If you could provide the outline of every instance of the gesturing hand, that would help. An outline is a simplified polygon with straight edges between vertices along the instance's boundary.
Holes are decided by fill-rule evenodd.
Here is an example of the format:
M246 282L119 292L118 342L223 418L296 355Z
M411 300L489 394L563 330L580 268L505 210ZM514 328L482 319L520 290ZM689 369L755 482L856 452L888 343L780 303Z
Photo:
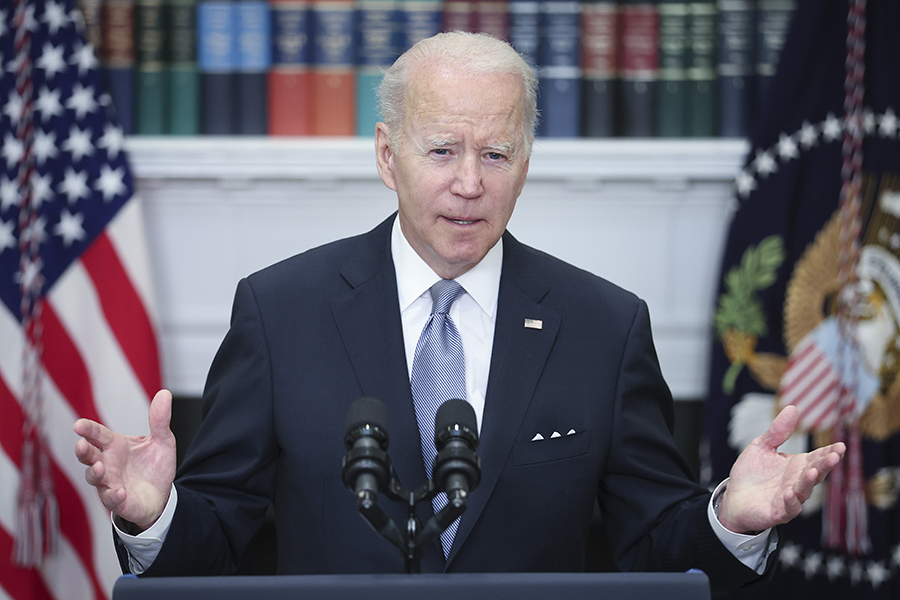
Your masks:
M727 489L718 508L718 518L723 526L736 533L750 533L764 530L789 521L800 514L803 504L810 496L815 486L823 481L828 474L840 461L846 449L844 443L836 443L806 453L791 455L777 452L777 448L791 436L799 419L797 407L788 406L781 411L765 433L756 438L739 456L732 467Z
M176 459L176 441L170 428L172 396L168 390L161 390L155 395L149 410L150 433L146 436L125 436L111 430L103 425L87 419L79 419L74 425L75 432L83 438L76 443L75 454L79 461L86 466L85 477L88 483L95 487L103 504L121 518L134 524L142 531L151 526L158 518L165 507L175 475Z

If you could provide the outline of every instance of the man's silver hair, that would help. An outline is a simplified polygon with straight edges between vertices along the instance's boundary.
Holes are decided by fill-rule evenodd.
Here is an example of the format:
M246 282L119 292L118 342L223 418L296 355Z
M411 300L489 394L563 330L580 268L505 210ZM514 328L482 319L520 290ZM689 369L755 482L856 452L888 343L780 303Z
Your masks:
M536 98L538 81L531 67L509 44L486 34L455 31L436 35L422 40L401 55L385 73L378 89L378 99L383 121L390 128L390 146L396 150L402 141L406 95L413 72L417 66L434 61L444 65L461 67L469 72L484 74L511 74L520 78L523 86L525 112L524 117L524 136L526 147L526 156L530 155L533 138L538 116Z

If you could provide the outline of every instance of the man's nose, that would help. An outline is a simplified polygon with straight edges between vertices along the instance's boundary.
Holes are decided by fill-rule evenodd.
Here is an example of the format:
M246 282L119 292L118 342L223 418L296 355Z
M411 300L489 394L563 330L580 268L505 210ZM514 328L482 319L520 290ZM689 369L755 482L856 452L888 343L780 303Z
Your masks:
M474 198L480 196L483 192L481 166L477 156L472 156L466 155L461 157L457 164L457 168L453 182L451 186L451 192L457 195L467 198Z

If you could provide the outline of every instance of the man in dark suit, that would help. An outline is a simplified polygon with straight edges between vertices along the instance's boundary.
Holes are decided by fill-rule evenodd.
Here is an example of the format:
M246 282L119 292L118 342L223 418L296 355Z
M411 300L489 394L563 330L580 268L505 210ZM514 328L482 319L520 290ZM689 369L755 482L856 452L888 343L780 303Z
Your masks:
M841 460L842 444L791 457L776 452L796 424L796 410L788 408L737 460L730 480L712 496L695 482L671 440L672 400L658 367L645 302L612 284L516 241L505 229L526 178L536 116L534 75L510 46L486 36L456 33L431 37L403 55L387 73L380 91L384 120L376 130L376 163L384 183L398 194L399 211L369 233L311 250L248 277L238 284L230 329L211 368L204 396L205 419L176 477L174 439L169 428L171 395L160 391L150 407L150 436L126 438L88 420L78 420L76 454L87 467L86 477L114 515L124 568L147 575L221 574L233 571L271 501L276 511L280 573L400 572L403 558L367 528L341 478L344 418L350 404L362 395L381 398L389 408L393 472L408 488L416 487L427 478L411 377L415 380L417 339L431 318L431 286L441 280L456 280L465 291L448 310L464 350L464 389L479 421L483 475L452 540L430 544L423 550L422 571L581 571L594 502L599 500L605 532L622 570L705 570L717 592L758 580L771 566L778 535L771 528L796 516L812 489ZM406 517L402 504L382 503L387 515L402 524ZM421 504L420 519L427 522L433 507Z

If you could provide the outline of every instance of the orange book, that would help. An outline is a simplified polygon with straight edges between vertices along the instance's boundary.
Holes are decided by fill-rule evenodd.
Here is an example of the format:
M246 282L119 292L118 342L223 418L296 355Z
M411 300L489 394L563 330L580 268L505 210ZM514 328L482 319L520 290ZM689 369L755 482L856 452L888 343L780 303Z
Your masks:
M312 56L312 21L310 3L305 0L269 0L272 16L272 63L267 77L268 95L268 134L273 135L297 136L313 134L313 80L311 68Z
M352 136L356 134L356 87L354 46L355 0L313 0L312 8L313 55L312 60L312 134L326 136Z

